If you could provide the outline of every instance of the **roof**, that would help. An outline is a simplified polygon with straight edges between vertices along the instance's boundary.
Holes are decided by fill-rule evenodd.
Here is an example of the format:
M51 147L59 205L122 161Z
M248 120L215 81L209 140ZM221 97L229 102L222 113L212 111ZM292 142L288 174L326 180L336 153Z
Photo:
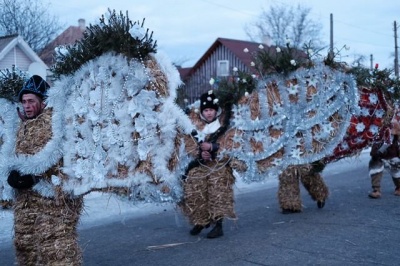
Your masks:
M247 41L237 40L218 38L217 41L218 41L223 45L229 49L240 61L250 68L251 64L250 66L251 61L253 61L252 52L255 52L261 48L259 48L260 44L260 43L253 42ZM243 52L246 48L250 51L248 52Z
M184 80L186 77L190 72L192 68L193 67L183 68L179 67L177 68L179 73L182 80Z
M54 58L55 48L62 45L68 45L73 44L77 41L83 38L83 34L86 29L85 23L85 19L79 19L78 22L78 26L71 26L69 27L46 46L40 54L40 56L44 62L50 66L54 63Z
M248 41L231 39L223 38L217 38L216 40L205 53L196 63L193 67L186 71L185 76L181 75L182 79L189 76L205 62L213 53L218 47L222 45L229 49L242 63L251 68L251 61L253 61L252 57L252 53L258 50L261 43ZM243 52L246 47L250 52Z
M0 51L4 49L11 41L17 37L18 37L18 34L14 34L12 35L4 36L0 37Z

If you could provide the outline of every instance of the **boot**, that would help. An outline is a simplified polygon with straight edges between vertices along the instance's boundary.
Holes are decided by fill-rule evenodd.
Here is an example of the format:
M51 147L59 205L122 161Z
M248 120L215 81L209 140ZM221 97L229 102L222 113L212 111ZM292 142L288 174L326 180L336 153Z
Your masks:
M371 182L373 191L368 194L370 195L368 195L370 198L377 199L381 197L380 183L382 178L383 174L381 171L380 173L376 173L371 175Z
M395 188L394 195L396 196L400 196L400 178L392 178L393 182L395 186Z
M381 197L381 193L379 189L375 189L371 192L370 192L368 196L371 198L376 199L380 198Z
M196 225L190 230L190 234L193 235L198 235L204 228L204 226L200 225Z
M193 235L198 235L204 228L208 228L210 227L210 223L206 224L205 226L199 225L196 224L190 231L190 234Z
M207 234L207 238L217 238L223 236L222 221L222 219L219 219L216 223L215 227Z
M297 213L301 213L301 210L289 209L284 209L286 208L282 209L282 214L288 214Z
M318 208L323 208L325 205L325 200L318 200L317 203Z

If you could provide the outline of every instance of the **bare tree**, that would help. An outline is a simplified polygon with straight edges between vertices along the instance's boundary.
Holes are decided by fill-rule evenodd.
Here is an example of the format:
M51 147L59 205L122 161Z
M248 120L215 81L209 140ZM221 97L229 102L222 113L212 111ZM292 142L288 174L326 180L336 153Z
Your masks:
M0 31L6 35L18 34L23 38L36 53L39 53L49 42L53 40L55 36L62 28L57 17L51 15L48 11L48 4L46 5L39 0L0 0Z
M321 40L321 33L322 25L316 21L312 20L310 17L311 8L304 7L300 5L296 7L279 5L272 5L267 12L264 8L257 21L245 27L246 34L254 41L268 42L272 42L271 44L282 46L286 45L288 38L290 41L290 45L296 48L300 48L311 43L313 48L322 48L323 44Z

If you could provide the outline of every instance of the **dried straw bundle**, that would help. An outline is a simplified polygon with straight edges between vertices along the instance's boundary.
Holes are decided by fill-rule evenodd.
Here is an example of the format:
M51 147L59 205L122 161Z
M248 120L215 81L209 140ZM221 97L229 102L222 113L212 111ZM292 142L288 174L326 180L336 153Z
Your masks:
M55 198L48 198L41 195L31 189L25 190L18 190L14 204L15 243L17 259L20 265L80 265L82 261L82 256L77 239L77 226L83 205L83 198L73 198L61 191L61 186L55 186ZM16 149L16 154L29 154L33 155L39 152L49 142L52 137L52 109L47 109L35 119L29 120L22 123L17 134ZM50 181L52 175L56 175L60 178L65 180L67 177L61 173L60 169L62 165L62 160L41 176L47 181Z
M312 165L308 164L306 165L302 165L290 166L285 169L279 176L279 183L278 198L281 208L286 209L292 210L296 210L300 211L302 207L301 201L299 197L300 193L300 182L303 184L311 196L313 200L318 201L322 201L326 199L329 195L329 191L322 178L319 172L314 171Z
M160 68L156 60L155 59L150 57L150 59L145 61L145 65L149 70L150 68L150 76L154 77L154 80L151 81L147 88L148 90L152 90L156 91L157 94L163 97L169 97L168 79L166 75Z
M22 123L17 135L16 148L16 154L28 154L32 155L35 154L43 148L48 142L52 137L52 126L51 122L52 116L52 109L48 108L43 111L36 119L27 120L26 122Z
M207 166L196 167L189 171L187 179L183 182L184 192L184 197L180 205L183 212L189 219L191 224L206 225L211 221L215 221L223 217L236 218L234 211L234 200L232 187L235 181L231 168L226 166L226 162L213 162L207 164Z
M50 198L46 198L31 190L20 190L17 194L14 206L15 210L14 215L15 243L17 259L20 265L80 265L82 262L82 256L81 251L78 245L77 227L83 204L82 198L72 199L67 197L54 199Z

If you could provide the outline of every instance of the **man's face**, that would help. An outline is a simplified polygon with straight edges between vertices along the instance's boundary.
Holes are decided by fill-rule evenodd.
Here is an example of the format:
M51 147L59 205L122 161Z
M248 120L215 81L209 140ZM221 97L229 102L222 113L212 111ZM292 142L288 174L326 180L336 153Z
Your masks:
M42 112L45 107L45 105L41 98L34 94L23 94L22 97L22 101L21 101L26 117L29 119L35 118L37 116Z

